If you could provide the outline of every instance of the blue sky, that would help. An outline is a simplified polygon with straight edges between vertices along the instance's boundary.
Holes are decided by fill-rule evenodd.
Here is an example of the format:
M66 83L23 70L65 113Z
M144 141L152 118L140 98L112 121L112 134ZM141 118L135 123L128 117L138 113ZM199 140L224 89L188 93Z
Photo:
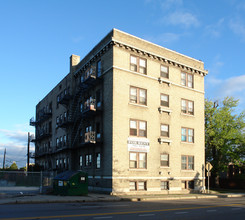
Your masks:
M84 57L112 28L116 28L136 36L150 41L172 50L203 61L209 73L205 79L206 97L214 100L221 99L226 96L233 96L240 101L238 111L245 109L245 71L243 67L245 55L245 1L241 0L127 0L120 1L116 0L19 0L0 0L0 61L1 65L0 72L0 99L1 103L0 114L0 167L2 167L4 148L7 147L7 164L11 165L14 160L19 167L24 166L26 161L27 131L34 132L34 128L29 126L29 119L35 115L35 106L69 71L69 58L72 53ZM33 151L35 146L31 145Z

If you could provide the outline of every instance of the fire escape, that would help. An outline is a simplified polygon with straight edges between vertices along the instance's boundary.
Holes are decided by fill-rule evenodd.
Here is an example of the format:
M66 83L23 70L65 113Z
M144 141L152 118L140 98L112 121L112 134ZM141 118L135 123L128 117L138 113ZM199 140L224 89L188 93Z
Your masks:
M74 121L72 129L72 148L82 146L93 145L101 142L101 132L96 132L95 125L92 126L95 117L100 114L102 110L102 106L101 99L97 100L95 96L94 91L95 86L101 82L101 78L96 76L96 69L94 66L90 66L85 72L81 73L81 79L79 87L75 97L73 105L74 110L73 121Z
M35 156L35 158L37 158L45 156L49 153L51 148L49 145L50 142L47 141L47 144L43 146L41 146L41 143L44 141L49 139L52 135L52 131L51 122L49 121L52 117L52 108L50 104L49 108L45 108L41 110L37 113L37 118L36 120L33 118L30 119L30 124L31 126L35 126L36 133L35 140L34 137L31 141L36 143Z

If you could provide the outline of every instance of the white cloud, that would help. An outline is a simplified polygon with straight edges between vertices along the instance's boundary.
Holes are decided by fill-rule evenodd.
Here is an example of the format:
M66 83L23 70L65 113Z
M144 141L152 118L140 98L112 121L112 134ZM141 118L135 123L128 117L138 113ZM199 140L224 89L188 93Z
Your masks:
M245 109L245 105L244 107L245 101L245 75L241 75L239 76L231 77L227 79L220 79L213 76L211 77L207 76L205 80L205 82L206 96L209 98L222 99L227 96L231 96L235 98L240 100L240 105L241 109Z
M11 142L7 142L9 143L0 143L0 167L2 167L3 157L4 151L6 147L6 155L5 162L6 160L6 165L10 165L9 166L15 161L17 165L19 168L25 166L25 165L27 161L27 144L25 145L17 143ZM34 152L34 146L32 145L30 149L31 152Z
M6 159L7 165L11 165L13 161L17 161L16 162L19 168L25 166L26 162L27 148L28 136L27 132L22 131L18 130L14 130L0 129L0 168L2 165L4 149L6 148L7 153L6 155ZM34 145L32 142L30 146L30 151L34 153ZM15 126L20 128L20 125Z
M217 75L221 73L221 68L223 67L224 63L221 59L221 55L219 54L217 54L214 58L213 62L209 68L208 68L210 73L212 73L212 75Z
M145 0L144 3L146 4L150 4L150 5L155 7L157 6L158 8L160 4L161 9L164 10L168 10L173 7L175 8L182 5L183 4L183 0Z
M206 35L208 35L216 38L219 37L220 37L221 33L224 23L225 19L223 18L222 18L216 23L212 24L205 27L206 31L205 30Z
M145 36L144 38L151 42L153 42L157 44L160 44L164 46L164 44L175 42L175 41L179 40L180 36L179 34L171 33L162 33L164 34L160 34L155 36Z
M0 129L0 134L3 134L1 135L6 137L5 138L13 140L20 142L26 142L28 138L27 133L28 132L18 131L14 131L2 129Z
M192 14L188 12L176 11L172 13L171 13L164 17L162 21L167 24L172 25L180 25L187 28L192 27L190 26L198 27L200 23L199 22L195 15Z
M183 0L163 0L165 1L161 1L161 6L163 10L167 10L173 7L175 8L182 5L183 4Z
M215 86L220 85L224 82L223 81L222 79L219 79L215 77L207 75L206 78L206 85L209 86Z
M235 21L234 19L230 21L229 24L230 29L237 35L241 36L243 41L244 39L245 41L245 24L243 24L240 20L236 19Z
M245 3L243 2L239 2L239 4L236 3L236 9L239 11L245 11Z
M220 79L213 77L205 77L205 86L206 92L205 97L214 100L223 100L225 97L230 96L234 97L235 99L239 100L239 103L236 109L236 113L241 113L245 108L245 75L241 75L239 76L231 77L227 79Z
M224 95L225 96L244 96L245 94L245 75L241 75L241 76L232 77L225 80L223 85L221 89L221 91Z

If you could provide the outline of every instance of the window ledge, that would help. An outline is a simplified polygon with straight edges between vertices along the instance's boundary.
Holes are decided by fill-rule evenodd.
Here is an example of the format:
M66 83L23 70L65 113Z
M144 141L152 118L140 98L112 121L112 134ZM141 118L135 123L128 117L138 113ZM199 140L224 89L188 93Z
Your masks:
M181 172L185 172L194 173L196 172L193 170L181 170Z
M170 81L165 79L166 78L160 77L159 76L158 80L160 84L164 83L168 84L169 87L171 84L171 82Z
M182 144L186 144L193 145L195 143L193 142L187 142L181 141L180 143Z
M170 167L168 166L161 166L158 168L163 169L170 169Z
M181 113L181 115L189 117L195 117L195 116L191 114Z
M140 171L143 172L141 171L145 172L149 170L142 168L130 168L127 170L132 171Z
M170 146L172 142L172 140L164 138L159 137L158 140L158 141L160 144L164 143L168 143Z
M149 108L148 107L147 105L143 105L135 103L129 103L131 102L127 103L130 105L137 106L145 108Z
M167 108L165 108L161 106L158 108L158 110L160 113L165 112L169 114L169 116L172 112L172 110Z

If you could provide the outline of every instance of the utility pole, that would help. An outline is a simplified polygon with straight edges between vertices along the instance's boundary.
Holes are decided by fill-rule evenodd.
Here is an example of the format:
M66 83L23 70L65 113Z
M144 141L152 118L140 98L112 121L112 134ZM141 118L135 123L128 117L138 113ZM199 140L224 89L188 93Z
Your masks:
M6 148L5 148L3 162L3 169L5 169L5 164L6 152Z
M28 132L28 139L27 152L27 168L26 166L27 173L29 170L29 165L30 151L30 141L31 137L30 136L30 132Z

